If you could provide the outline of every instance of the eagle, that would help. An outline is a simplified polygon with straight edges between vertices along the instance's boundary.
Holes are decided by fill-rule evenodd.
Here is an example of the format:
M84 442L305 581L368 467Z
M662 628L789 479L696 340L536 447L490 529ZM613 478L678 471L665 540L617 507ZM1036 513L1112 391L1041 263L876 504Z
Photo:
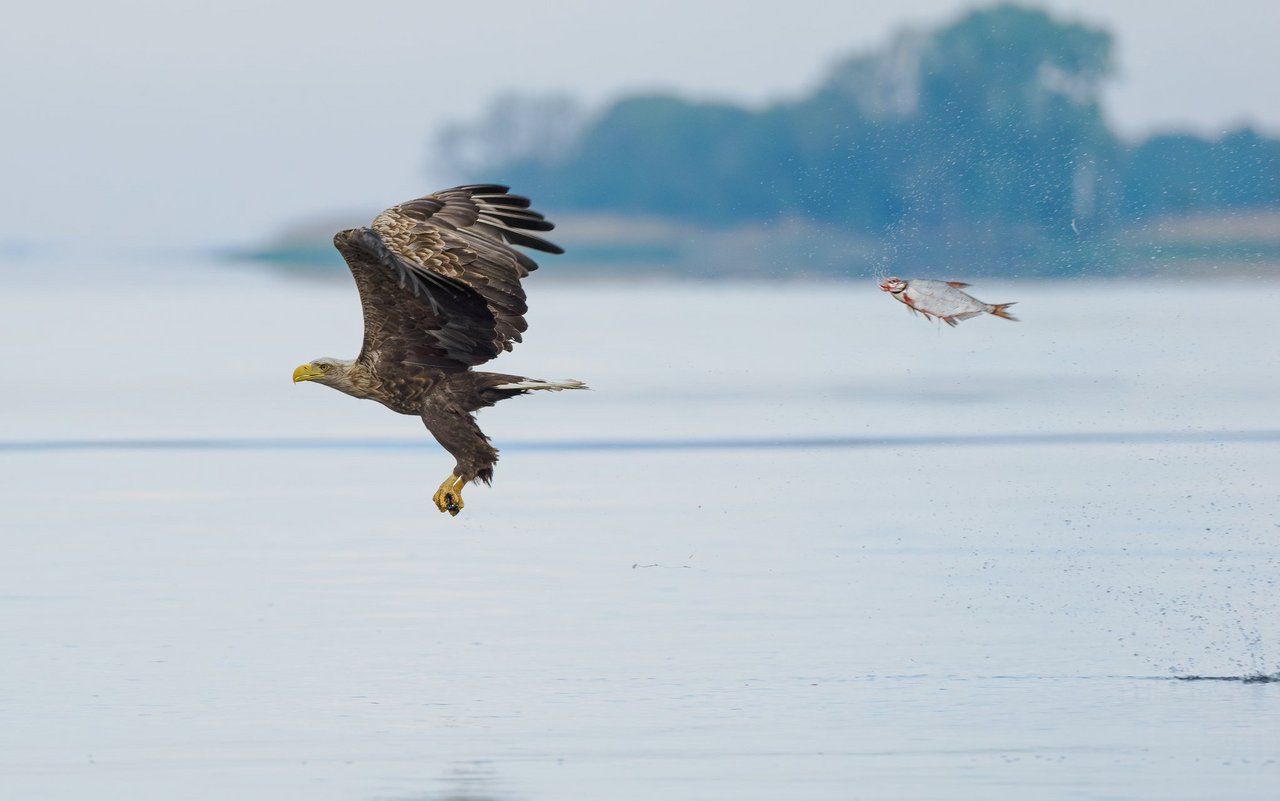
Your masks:
M363 311L364 331L362 348L356 359L318 358L295 368L293 382L314 381L358 398L375 400L397 413L419 416L440 445L454 457L456 464L432 497L437 509L455 516L463 509L462 487L470 482L491 483L498 452L478 426L473 413L499 401L540 390L586 389L578 380L551 381L473 370L519 343L526 328L527 298L520 282L538 265L515 245L554 255L564 250L537 235L555 227L531 207L530 201L497 184L474 184L447 189L391 207L376 216L370 226L339 231L333 240L355 279Z

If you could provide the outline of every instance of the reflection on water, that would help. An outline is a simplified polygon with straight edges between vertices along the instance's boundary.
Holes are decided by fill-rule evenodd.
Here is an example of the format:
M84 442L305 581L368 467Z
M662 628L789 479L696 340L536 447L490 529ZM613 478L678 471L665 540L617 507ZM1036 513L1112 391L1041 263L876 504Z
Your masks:
M453 764L445 775L436 781L441 789L419 794L388 796L379 796L373 801L514 801L522 796L509 794L501 791L502 782L494 765L489 761L480 760Z

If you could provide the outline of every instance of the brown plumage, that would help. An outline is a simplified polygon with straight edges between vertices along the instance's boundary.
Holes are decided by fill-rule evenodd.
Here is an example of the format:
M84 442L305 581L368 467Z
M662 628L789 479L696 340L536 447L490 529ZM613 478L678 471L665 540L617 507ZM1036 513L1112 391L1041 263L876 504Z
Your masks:
M369 227L340 231L333 240L354 276L362 304L365 329L363 347L355 360L317 359L294 370L294 381L314 380L359 398L373 399L400 413L420 416L431 434L457 461L454 469L432 498L440 510L456 515L462 508L461 487L469 481L491 482L497 451L477 426L473 413L496 402L532 391L586 388L580 381L548 381L472 370L521 341L527 307L521 282L538 264L511 244L555 254L563 250L532 232L552 231L554 225L530 208L528 199L508 194L505 186L468 184L397 205L379 214Z

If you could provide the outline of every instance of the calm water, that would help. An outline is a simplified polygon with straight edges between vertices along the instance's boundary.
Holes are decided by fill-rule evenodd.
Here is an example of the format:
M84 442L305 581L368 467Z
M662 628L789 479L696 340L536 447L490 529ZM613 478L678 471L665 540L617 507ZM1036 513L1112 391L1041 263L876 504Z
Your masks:
M596 391L512 400L480 418L504 453L494 489L471 488L459 519L441 517L429 497L452 464L415 422L317 386L290 386L291 368L313 356L354 354L361 326L352 289L203 270L108 283L109 267L87 282L26 275L0 298L0 548L0 795L7 798L604 799L1271 799L1280 785L1280 684L1177 680L1192 676L1239 678L1280 672L1280 418L1280 355L1266 310L1280 301L1280 284L978 284L979 298L1020 301L1021 324L981 318L949 331L913 318L871 285L573 285L534 278L529 338L498 370L588 380Z

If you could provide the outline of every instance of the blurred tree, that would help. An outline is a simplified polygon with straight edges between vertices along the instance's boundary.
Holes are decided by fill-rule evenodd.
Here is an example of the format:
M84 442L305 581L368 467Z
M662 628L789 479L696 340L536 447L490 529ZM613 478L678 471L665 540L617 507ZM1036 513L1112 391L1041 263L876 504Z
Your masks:
M605 111L582 135L573 149L564 154L530 153L519 158L490 163L507 181L536 188L538 195L563 206L692 217L709 223L776 215L783 210L771 183L786 178L787 142L775 134L777 119L726 104L692 103L672 97L650 96L623 99Z
M1111 38L1107 33L1076 23L1060 23L1041 10L1009 5L974 13L937 33L922 54L919 111L905 173L910 179L908 213L932 224L994 220L1034 223L1047 231L1070 231L1070 220L1097 213L1098 182L1115 156L1115 142L1102 119L1099 101L1101 82L1111 70Z
M987 258L1075 248L1083 239L1130 220L1156 214L1220 208L1280 207L1280 143L1244 129L1213 143L1186 135L1160 136L1134 147L1124 147L1104 123L1100 91L1112 71L1112 38L1107 32L1078 22L1060 20L1040 9L1006 4L974 11L936 31L905 30L881 50L852 57L838 64L809 96L759 110L657 95L623 98L592 119L566 98L502 98L478 123L447 128L438 141L439 151L469 179L505 179L559 207L638 213L718 224L800 217L883 238L945 243L949 251Z
M445 171L458 175L470 175L482 172L496 165L532 160L556 161L566 156L577 144L589 121L586 111L574 98L560 94L536 95L530 96L508 93L494 99L478 120L445 125L435 137L434 146L438 165Z
M1251 129L1241 129L1213 142L1186 133L1158 135L1132 148L1127 155L1124 168L1123 212L1127 218L1140 219L1166 214L1280 206L1280 141L1264 138Z

